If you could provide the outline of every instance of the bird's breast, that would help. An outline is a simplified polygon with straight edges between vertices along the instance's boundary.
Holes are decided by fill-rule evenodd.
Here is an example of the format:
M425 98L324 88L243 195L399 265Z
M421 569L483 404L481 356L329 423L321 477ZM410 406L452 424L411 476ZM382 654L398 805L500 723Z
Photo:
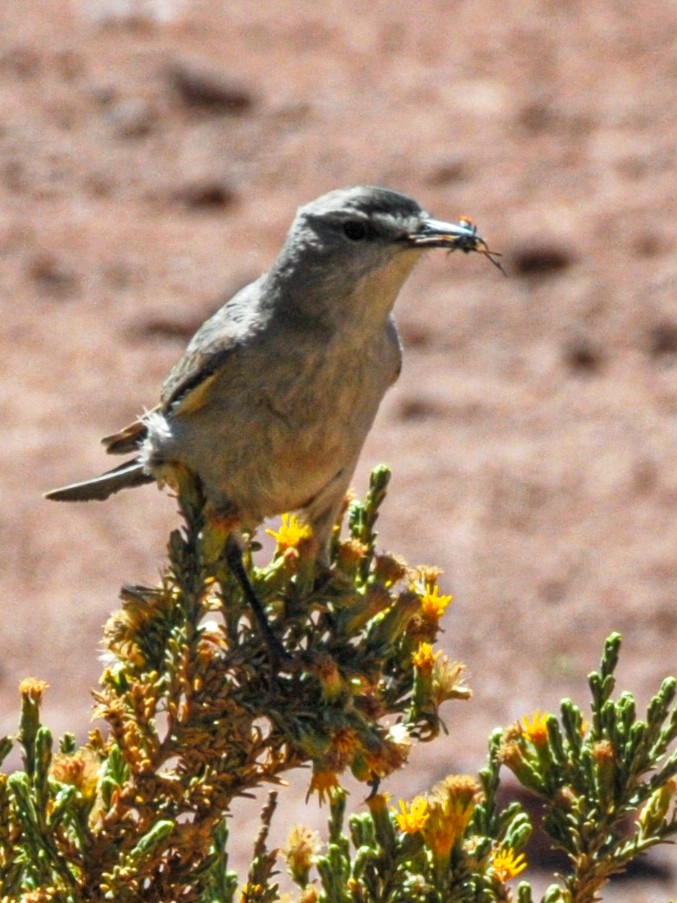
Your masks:
M173 442L178 457L202 477L211 495L230 500L246 519L256 523L265 516L300 507L333 479L338 471L354 465L387 387L398 377L400 358L399 343L394 325L363 344L331 340L321 347L304 341L302 335L297 341L276 339L273 348L258 347L218 375L210 391L211 402L173 423Z

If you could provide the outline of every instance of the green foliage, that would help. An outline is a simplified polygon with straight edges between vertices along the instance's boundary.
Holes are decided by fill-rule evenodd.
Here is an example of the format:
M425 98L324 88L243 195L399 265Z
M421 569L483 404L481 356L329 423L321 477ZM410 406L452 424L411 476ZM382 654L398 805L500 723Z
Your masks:
M470 697L462 681L463 666L434 651L439 619L451 597L440 595L436 568L410 568L395 556L376 553L375 525L390 475L385 468L375 470L365 503L354 501L346 508L347 538L335 531L328 570L316 572L311 536L290 518L274 534L278 548L267 567L255 567L248 554L247 571L273 631L290 660L275 662L225 561L226 530L206 510L198 487L187 478L179 494L185 525L170 536L167 568L159 587L127 586L105 630L106 664L95 698L102 725L81 748L68 733L56 748L39 715L45 684L32 678L21 682L21 722L15 739L0 740L0 764L15 743L23 755L23 768L10 775L0 772L0 899L2 903L50 901L199 901L203 903L271 903L279 899L279 852L267 847L278 794L270 793L243 885L229 867L227 817L232 800L304 763L313 766L309 790L330 803L327 843L303 827L294 828L282 853L301 903L380 903L532 900L529 884L512 885L525 866L523 851L532 827L519 804L498 805L500 769L506 767L543 801L543 828L568 858L570 869L544 894L544 903L594 901L606 880L641 852L677 833L676 680L667 678L640 721L629 692L613 698L620 637L609 637L599 671L589 676L592 699L588 722L572 700L563 701L559 718L538 713L491 737L488 764L477 777L453 774L423 796L391 808L378 783L405 764L412 742L433 739L442 727L439 710L445 701ZM365 812L348 815L340 777L347 769L370 789Z
M675 802L677 795L677 751L669 752L677 736L677 708L673 707L677 690L677 681L672 677L665 679L649 705L645 720L637 719L635 698L626 691L614 701L615 673L622 638L616 633L607 639L599 671L591 673L588 679L592 697L590 722L586 723L581 709L569 698L561 703L560 718L539 715L525 725L516 725L505 733L497 755L524 785L544 799L543 827L555 847L565 853L572 867L561 891L552 887L548 900L572 900L583 903L597 899L599 890L610 876L623 870L632 858L677 833Z

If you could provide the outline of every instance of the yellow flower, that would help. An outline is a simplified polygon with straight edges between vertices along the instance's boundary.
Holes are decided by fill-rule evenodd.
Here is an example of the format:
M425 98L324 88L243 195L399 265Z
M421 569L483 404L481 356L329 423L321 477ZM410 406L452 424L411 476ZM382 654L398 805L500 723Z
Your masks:
M432 644L425 642L421 642L416 650L412 655L412 663L418 670L424 673L431 673L434 667L435 661L441 652L433 653Z
M409 805L402 799L399 800L400 813L393 806L391 808L398 826L403 833L414 834L422 830L429 818L428 805L428 801L422 797L415 797Z
M283 514L281 518L281 522L279 530L275 531L271 529L264 531L275 539L277 546L278 552L283 553L290 549L297 549L302 543L310 538L311 534L310 527L301 523L295 515Z
M60 891L55 886L48 886L29 892L21 897L23 903L48 903L53 900L57 900L61 895Z
M428 799L429 818L422 831L426 846L430 849L438 866L446 867L452 848L463 835L480 796L480 788L476 780L468 775L451 775L434 787Z
M522 853L517 854L510 848L503 848L495 851L492 857L491 864L493 870L499 880L503 883L517 876L527 868L526 856Z
M333 791L340 786L336 772L327 768L317 767L314 770L306 797L306 802L313 792L317 792L320 804L324 803L325 797L330 798Z
M452 595L439 595L439 586L427 584L425 591L421 599L421 615L425 620L437 623L452 600Z
M19 693L23 696L38 704L41 702L43 693L47 690L49 685L43 680L29 677L22 680L19 685Z
M520 726L521 735L535 746L542 746L547 744L548 739L547 724L550 714L539 710L534 710L530 716L525 716L521 719Z

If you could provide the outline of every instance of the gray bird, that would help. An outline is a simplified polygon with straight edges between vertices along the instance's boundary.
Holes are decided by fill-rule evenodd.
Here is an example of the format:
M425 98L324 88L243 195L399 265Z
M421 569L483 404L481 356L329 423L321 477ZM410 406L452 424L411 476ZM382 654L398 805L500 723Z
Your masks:
M400 374L402 350L392 311L398 293L421 254L432 248L481 252L497 263L470 221L448 223L435 220L408 196L378 187L359 187L332 191L299 209L273 269L241 290L201 326L163 384L159 405L123 430L101 440L109 454L134 454L132 459L98 477L48 492L46 498L63 501L101 500L122 489L153 482L175 484L171 474L183 466L199 478L210 510L229 525L235 536L282 512L297 512L311 527L319 560L325 560L331 531L361 450L384 393Z

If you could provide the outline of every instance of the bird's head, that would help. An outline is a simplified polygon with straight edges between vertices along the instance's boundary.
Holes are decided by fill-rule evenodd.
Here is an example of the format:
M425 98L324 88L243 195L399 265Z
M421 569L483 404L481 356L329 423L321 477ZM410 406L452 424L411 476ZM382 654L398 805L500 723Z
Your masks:
M307 310L312 305L317 314L330 314L335 302L340 305L355 301L353 314L362 311L378 316L388 314L402 285L416 262L424 252L437 248L485 253L495 263L492 254L472 223L466 219L453 223L436 220L421 208L417 202L403 194L379 187L364 186L332 191L299 209L272 273L278 278L295 284L294 295Z

